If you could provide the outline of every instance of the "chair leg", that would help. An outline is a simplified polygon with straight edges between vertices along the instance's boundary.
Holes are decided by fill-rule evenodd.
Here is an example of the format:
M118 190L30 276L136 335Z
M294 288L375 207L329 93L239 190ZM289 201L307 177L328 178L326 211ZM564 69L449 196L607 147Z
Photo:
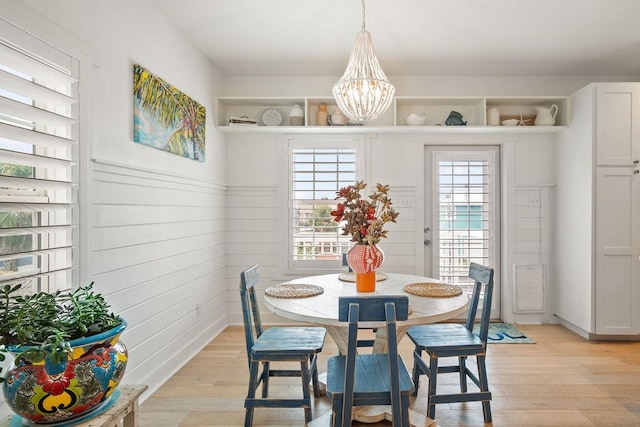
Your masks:
M460 387L461 393L466 393L468 389L467 388L467 375L466 360L466 356L459 356L458 359L459 369Z
M311 379L309 372L309 367L308 360L306 359L301 362L301 373L302 383L303 397L304 401L309 404L304 407L305 417L305 423L309 423L311 421L312 417L310 399L310 395L309 386Z
M250 400L253 400L255 397L255 392L258 384L259 366L259 362L250 362L250 375L249 386L246 400L245 401L245 406L246 410L245 417L245 427L252 427L254 408L246 403Z
M343 409L343 395L334 395L332 399L332 418L331 427L342 427Z
M438 366L438 357L430 357L430 370L428 390L428 401L427 416L432 419L435 419L435 404L432 397L436 395L437 384Z
M262 383L262 398L267 398L268 396L269 389L270 369L270 364L267 360L267 362L263 362Z
M481 391L488 392L489 390L487 374L485 360L485 355L476 355L478 370ZM485 423L492 423L492 418L489 400L483 400L482 403L483 408L483 412Z
M401 421L401 427L410 427L409 413L409 409L410 401L408 396L404 395L401 399L401 412L402 416Z
M314 393L314 397L319 398L320 396L319 380L318 376L317 359L317 355L315 354L311 356L311 362L310 364L312 383Z
M419 376L424 373L420 368L417 361L418 358L421 358L422 354L422 349L417 347L414 351L414 360L412 373L412 377L414 385L414 389L412 393L413 396L416 396L418 393L419 380Z

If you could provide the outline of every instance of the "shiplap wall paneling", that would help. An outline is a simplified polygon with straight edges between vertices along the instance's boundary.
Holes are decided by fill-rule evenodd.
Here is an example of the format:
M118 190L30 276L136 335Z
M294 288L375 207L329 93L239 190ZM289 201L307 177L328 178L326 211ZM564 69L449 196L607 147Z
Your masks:
M123 316L130 324L122 337L131 354L125 381L148 384L152 390L166 378L158 378L158 372L165 372L168 377L227 325L225 283L226 273L225 224L225 206L226 190L222 185L162 171L142 170L122 165L94 161L91 173L90 222L91 277L110 302L114 310Z
M279 222L280 208L278 202L278 188L274 186L229 186L227 202L228 219L227 226L227 269L228 273L227 292L227 299L229 303L229 322L233 324L242 324L242 314L239 296L239 287L240 273L247 268L255 264L260 266L261 279L257 288L259 296L269 286L276 283L272 278L280 263L281 256L280 251L280 237ZM279 320L261 305L261 311L264 323L270 323Z

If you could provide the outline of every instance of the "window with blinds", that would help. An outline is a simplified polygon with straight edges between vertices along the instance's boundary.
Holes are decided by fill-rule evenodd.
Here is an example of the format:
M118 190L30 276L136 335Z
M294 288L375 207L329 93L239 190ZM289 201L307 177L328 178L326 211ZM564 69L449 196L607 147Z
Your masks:
M53 291L70 287L78 282L76 264L78 210L77 203L78 161L78 85L79 61L0 18L0 285L22 283L27 291Z
M485 160L443 160L438 162L439 172L438 176L439 202L439 278L448 282L461 284L470 283L468 277L469 262L475 262L487 266L490 250L490 185L489 162Z
M342 254L347 252L351 245L349 236L343 236L340 226L329 213L336 207L336 192L342 187L354 184L356 180L357 165L356 148L293 148L292 153L291 173L292 181L290 224L291 234L291 258L294 267L304 265L317 267L330 261L334 267L341 265Z

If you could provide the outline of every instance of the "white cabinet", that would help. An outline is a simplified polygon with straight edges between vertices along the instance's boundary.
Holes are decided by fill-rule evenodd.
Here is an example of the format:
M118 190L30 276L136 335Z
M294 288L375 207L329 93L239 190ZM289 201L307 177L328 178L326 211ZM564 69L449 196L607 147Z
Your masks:
M640 264L638 245L640 214L640 178L627 167L613 167L597 166L596 170L595 219L595 330L596 334L610 334L619 335L640 333Z
M601 166L629 166L640 157L640 147L637 142L640 135L640 121L638 115L640 111L640 95L638 83L599 83L595 88L596 92L597 112L595 119L596 125L596 165Z
M640 334L640 174L637 160L640 153L640 117L634 115L640 104L640 83L594 83L571 95L572 113L572 126L558 134L556 171L557 175L555 241L555 313L561 321L587 335L601 335L616 336Z
M507 132L554 132L559 131L568 124L568 98L564 96L538 97L427 97L397 96L388 110L380 117L373 121L364 123L364 128L371 128L375 131L403 132L430 131L442 132L453 131L494 131L498 129ZM317 126L316 114L321 104L325 104L330 115L338 108L332 97L261 97L257 98L241 97L220 97L217 101L215 122L218 129L224 132L300 132L302 127L311 132L323 131L328 132L344 132L346 127L362 133L362 124L350 126ZM534 126L537 106L549 107L554 104L558 106L555 126ZM501 119L521 119L527 126L487 126L487 108L498 108ZM292 105L299 105L304 108L305 115L304 126L289 126L288 117ZM264 111L272 109L278 110L283 118L281 126L264 126L260 119ZM256 120L259 127L229 126L230 119L244 116ZM461 113L467 126L445 126L445 121L453 110ZM406 124L405 120L411 113L428 116L426 124L421 126L411 126Z

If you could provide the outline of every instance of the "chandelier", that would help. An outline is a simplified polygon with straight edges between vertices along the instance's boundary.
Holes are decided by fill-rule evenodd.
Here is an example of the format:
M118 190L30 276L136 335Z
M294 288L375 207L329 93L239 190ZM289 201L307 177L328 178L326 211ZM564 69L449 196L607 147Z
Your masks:
M351 53L347 67L342 77L332 88L333 96L342 112L353 121L361 122L375 119L384 113L391 104L396 88L390 83L381 68L375 55L370 33L365 30L365 1L362 0L362 23L361 30L356 39L356 43Z

